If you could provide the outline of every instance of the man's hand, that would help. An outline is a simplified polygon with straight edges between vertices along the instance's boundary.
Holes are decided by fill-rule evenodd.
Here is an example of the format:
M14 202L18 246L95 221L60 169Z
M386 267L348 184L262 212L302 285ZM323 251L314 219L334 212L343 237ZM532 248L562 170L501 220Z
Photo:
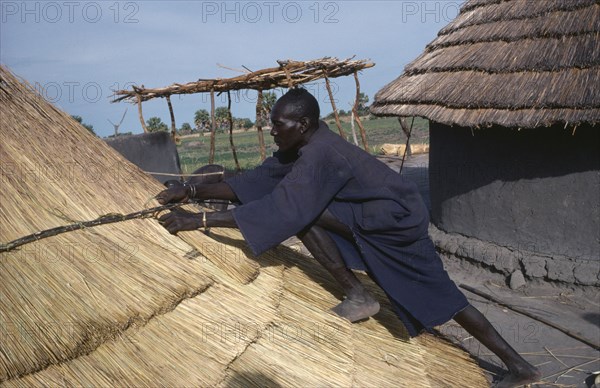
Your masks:
M163 204L184 202L189 199L189 195L188 188L181 183L176 181L169 181L168 188L162 191L155 197L160 204L165 205Z
M202 214L185 212L179 211L173 211L163 215L158 219L160 224L168 230L171 234L175 234L180 231L185 231L199 229L202 225Z

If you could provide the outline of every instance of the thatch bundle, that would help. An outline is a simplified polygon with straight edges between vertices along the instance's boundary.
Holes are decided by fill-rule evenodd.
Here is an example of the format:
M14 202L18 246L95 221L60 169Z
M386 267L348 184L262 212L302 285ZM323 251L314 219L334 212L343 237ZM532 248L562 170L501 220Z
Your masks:
M600 121L600 94L597 86L600 82L600 3L593 0L564 0L542 1L516 0L505 1L489 0L467 1L456 19L440 31L437 38L427 46L425 52L406 67L403 74L378 92L371 110L379 115L422 116L443 124L479 127L496 124L508 127L534 127L562 123L574 125L587 122L592 124Z
M406 151L406 144L397 144L385 143L380 147L380 151L385 155L392 156L398 156L403 157ZM410 148L411 154L420 154L429 152L429 144L419 143L414 144L410 144Z
M429 334L410 341L387 305L375 319L354 325L325 312L340 296L328 275L312 260L288 248L279 247L259 257L248 257L247 248L238 231L213 229L212 239L197 231L182 234L186 241L168 234L154 219L140 219L70 232L22 246L17 250L0 254L0 382L8 386L54 385L211 386L320 385L486 386L486 382L479 369L463 351ZM0 67L0 150L1 166L0 243L37 231L75 221L93 219L105 213L127 213L139 210L162 187L58 109L50 105L5 69Z

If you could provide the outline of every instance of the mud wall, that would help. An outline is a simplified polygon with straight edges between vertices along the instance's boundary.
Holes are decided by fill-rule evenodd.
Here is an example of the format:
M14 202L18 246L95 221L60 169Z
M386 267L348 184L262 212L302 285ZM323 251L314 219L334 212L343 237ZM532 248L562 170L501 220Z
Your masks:
M149 133L105 139L108 145L109 145L120 153L127 159L142 169L147 172L178 174L181 172L180 166L180 162L176 147L169 133L160 131L162 132ZM158 174L151 174L162 183L168 180L177 179L176 177Z
M479 129L452 127L436 123L430 123L430 157L429 168L432 222L446 237L438 242L465 255L477 256L475 259L508 271L519 267L529 276L585 284L598 284L600 268L600 126L580 126L575 131L559 126L521 130L498 127ZM473 239L468 249L453 246L460 239L463 244L469 239ZM491 244L495 248L486 253L480 244Z

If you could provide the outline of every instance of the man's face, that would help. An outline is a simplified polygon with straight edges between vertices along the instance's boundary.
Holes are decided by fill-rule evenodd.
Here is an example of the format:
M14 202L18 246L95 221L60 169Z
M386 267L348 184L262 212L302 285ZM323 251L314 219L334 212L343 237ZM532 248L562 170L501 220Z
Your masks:
M279 151L285 152L291 150L296 150L296 151L304 145L304 138L303 134L306 129L306 120L299 117L294 111L293 106L285 103L276 103L271 112L271 116L272 128L270 133L279 148Z

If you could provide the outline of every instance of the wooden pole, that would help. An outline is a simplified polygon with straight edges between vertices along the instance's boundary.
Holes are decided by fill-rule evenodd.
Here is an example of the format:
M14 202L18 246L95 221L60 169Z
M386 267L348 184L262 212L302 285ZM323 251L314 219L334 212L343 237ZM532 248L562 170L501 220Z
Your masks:
M173 141L175 141L176 131L176 125L174 113L170 97L170 95L167 95L166 98L170 114L171 120L171 134Z
M141 95L137 94L138 112L139 118L142 128L144 131L144 133L148 133L149 132L147 127L146 126L143 116L142 107L142 99Z
M401 174L403 169L403 167L407 154L409 150L410 138L414 122L414 117L412 117L411 125L408 129L406 133L407 133L407 138L406 145L402 159L400 169L398 173ZM404 125L400 117L398 118L400 122L400 123L403 128L403 132L404 130L404 126L406 126L406 122Z
M262 106L263 92L259 88L258 92L256 110L256 125L259 143L259 147L260 151L261 161L265 160L266 156L266 151L263 132L262 127Z
M342 138L346 140L346 136L342 128L339 118L333 95L328 77L325 74L324 79L325 77L326 86L330 99L335 119L337 127L338 127L339 133Z
M215 109L215 104L214 89L211 89L210 93L211 101L211 131L210 144L209 159L208 163L213 165L215 154L215 138L216 132Z
M357 72L354 70L354 76L356 87L356 94L355 103L353 108L354 118L360 130L361 136L362 141L364 149L368 152L369 148L365 130L358 113L358 107L360 92L360 84L358 78Z
M406 145L406 153L408 156L412 155L411 145L410 144L411 128L409 128L406 122L406 119L402 117L398 117L399 122L402 129L407 138Z
M231 148L237 171L241 171L241 169L237 156L236 148L234 144L233 137L233 119L231 111L231 101L230 92L228 89L227 93L228 101L228 110L229 132L229 139Z
M356 135L355 126L355 114L353 109L351 112L351 129L354 145L358 146L358 140Z

